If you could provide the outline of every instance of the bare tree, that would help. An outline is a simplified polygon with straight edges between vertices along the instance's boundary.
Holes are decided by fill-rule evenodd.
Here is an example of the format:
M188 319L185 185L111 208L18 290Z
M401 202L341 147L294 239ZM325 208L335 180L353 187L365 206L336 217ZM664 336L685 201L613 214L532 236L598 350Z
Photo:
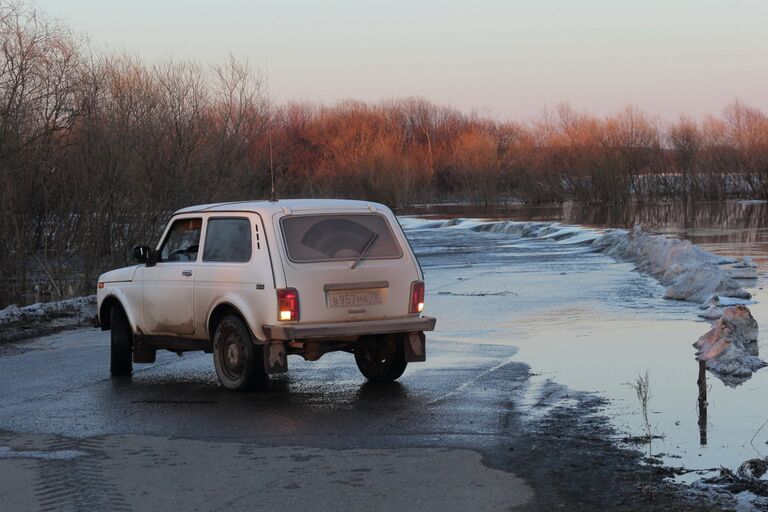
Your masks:
M343 101L335 105L273 104L261 71L231 56L218 67L175 61L150 66L131 53L101 53L60 23L21 3L0 1L0 236L6 249L0 253L0 307L12 301L29 301L91 292L96 277L103 269L123 263L134 243L152 243L174 209L193 203L268 197L270 168L274 168L280 197L303 195L366 198L398 206L421 201L457 199L483 204L522 200L529 203L574 201L612 202L661 197L768 197L768 116L762 111L735 101L718 117L708 117L698 123L686 118L666 126L633 105L602 119L562 104L530 122L503 122L437 105L423 98L392 99L378 103Z

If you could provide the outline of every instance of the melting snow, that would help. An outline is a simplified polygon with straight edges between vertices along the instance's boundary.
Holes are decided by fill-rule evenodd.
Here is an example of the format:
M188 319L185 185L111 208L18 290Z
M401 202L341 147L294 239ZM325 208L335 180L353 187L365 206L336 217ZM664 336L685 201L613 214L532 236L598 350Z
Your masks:
M715 255L704 250L687 240L682 240L661 235L655 235L644 232L638 226L630 231L612 229L592 244L597 248L614 257L631 261L637 265L638 269L655 277L667 288L665 298L703 303L716 296L748 300L752 297L732 276L727 264L739 264L735 260Z
M0 310L0 325L6 324L19 321L29 321L42 320L60 314L73 314L78 313L87 314L86 311L93 307L96 302L96 295L89 296L47 303L38 303L23 307L20 307L14 304Z

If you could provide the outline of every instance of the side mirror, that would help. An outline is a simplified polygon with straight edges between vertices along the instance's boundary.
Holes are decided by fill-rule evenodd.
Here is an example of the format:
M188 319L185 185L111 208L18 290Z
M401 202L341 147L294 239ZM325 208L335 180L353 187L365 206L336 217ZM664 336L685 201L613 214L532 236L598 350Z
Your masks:
M156 265L160 260L160 255L161 255L160 251L156 250L151 250L150 253L149 258L146 264L147 267L151 267Z
M145 263L149 262L152 251L148 246L135 246L132 250L131 256L133 261L140 263Z

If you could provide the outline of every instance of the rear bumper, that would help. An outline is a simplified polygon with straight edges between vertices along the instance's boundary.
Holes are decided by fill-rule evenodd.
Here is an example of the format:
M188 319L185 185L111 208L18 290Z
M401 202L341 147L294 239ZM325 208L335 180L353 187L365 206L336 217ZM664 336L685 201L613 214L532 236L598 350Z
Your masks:
M296 339L321 338L329 338L347 336L429 331L433 331L437 320L431 317L407 317L394 319L363 321L309 324L263 325L264 332L269 340L277 340L288 341Z

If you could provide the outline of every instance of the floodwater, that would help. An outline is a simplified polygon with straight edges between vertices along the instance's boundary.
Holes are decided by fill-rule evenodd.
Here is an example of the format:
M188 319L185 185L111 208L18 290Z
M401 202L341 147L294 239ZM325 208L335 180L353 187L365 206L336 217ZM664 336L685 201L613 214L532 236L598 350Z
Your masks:
M621 433L634 437L645 434L638 399L630 383L648 372L651 387L650 420L654 439L651 451L668 465L694 470L680 478L691 482L723 466L734 470L745 460L768 455L768 367L737 387L730 387L706 371L706 401L699 401L699 367L692 344L711 327L709 322L697 318L698 304L663 299L664 288L654 278L634 271L634 264L618 261L592 249L589 241L607 228L627 228L639 223L648 231L687 238L710 252L735 257L751 256L758 265L759 279L743 283L759 303L749 307L762 328L758 344L761 356L768 360L768 302L763 289L768 283L768 203L731 201L722 203L632 206L616 209L572 206L537 208L500 208L479 211L460 206L426 207L399 214L427 278L427 310L440 319L432 340L518 346L517 358L530 365L536 375L528 399L533 404L549 379L579 391L596 392L610 400L606 412ZM491 223L507 220L577 226L576 235L559 238L540 234L488 231ZM439 219L454 219L447 224Z

